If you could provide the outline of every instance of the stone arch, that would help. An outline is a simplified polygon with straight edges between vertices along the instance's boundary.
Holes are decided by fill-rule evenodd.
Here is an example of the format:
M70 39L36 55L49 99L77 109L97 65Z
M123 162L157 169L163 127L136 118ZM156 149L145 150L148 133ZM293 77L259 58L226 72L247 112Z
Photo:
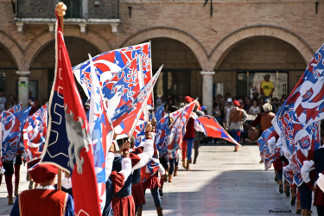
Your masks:
M239 29L231 33L222 39L215 47L212 51L210 56L209 63L209 69L212 70L219 67L221 63L224 59L230 50L239 42L245 39L253 37L262 36L267 36L272 37L283 40L293 46L302 56L306 63L310 60L314 53L311 47L300 37L294 33L286 29L274 26L268 26L260 25L258 26L250 26Z
M43 32L41 35L36 37L36 39L31 42L26 49L25 54L26 58L25 63L26 61L25 67L27 67L26 70L28 70L31 66L33 62L35 57L37 57L40 51L49 43L53 40L54 40L54 34L50 34L49 32ZM80 34L80 32L72 31L65 31L64 34L65 37L74 37L82 39L86 41L91 44L101 52L105 52L109 50L111 50L111 45L102 37L95 32L90 30L85 34Z
M19 70L21 69L24 62L23 60L24 58L23 52L22 48L18 45L18 43L11 38L5 33L1 31L0 32L0 38L1 44L6 50L6 51L8 54L16 64Z
M122 47L131 45L139 43L150 39L163 37L173 39L178 41L186 45L194 54L199 63L200 67L204 70L208 62L208 59L207 52L200 42L190 34L184 31L175 28L165 27L153 27L155 28L150 28L142 30L133 35L129 37L122 43L120 47Z

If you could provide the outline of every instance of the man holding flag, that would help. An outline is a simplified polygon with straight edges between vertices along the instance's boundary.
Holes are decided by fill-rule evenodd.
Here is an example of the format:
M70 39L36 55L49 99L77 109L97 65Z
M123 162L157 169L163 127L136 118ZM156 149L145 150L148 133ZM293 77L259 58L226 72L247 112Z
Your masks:
M94 166L94 161L89 139L89 127L85 112L77 88L73 75L70 61L63 37L63 17L65 14L66 7L63 3L59 3L56 9L57 13L56 38L56 65L54 81L49 103L49 118L47 138L42 156L41 163L53 164L62 169L71 173L72 179L74 203L75 205L75 214L101 215L96 177Z

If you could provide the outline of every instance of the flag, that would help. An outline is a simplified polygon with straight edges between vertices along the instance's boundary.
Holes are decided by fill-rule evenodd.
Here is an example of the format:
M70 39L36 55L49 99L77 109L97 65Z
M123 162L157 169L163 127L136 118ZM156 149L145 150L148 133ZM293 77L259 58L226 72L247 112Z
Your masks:
M47 131L47 114L48 116L47 108L47 104L45 104L35 112L35 113L28 117L24 125L23 130L23 139L24 147L27 153L27 160L30 161L39 158L42 153L46 139Z
M152 176L159 170L159 166L160 164L158 155L156 147L154 145L154 153L151 160L150 161L147 165L141 168L141 178L142 182L144 182L146 181Z
M95 171L92 150L90 146L89 134L89 127L85 112L77 88L73 75L70 61L63 37L63 33L60 27L58 16L57 18L55 38L56 44L56 63L54 80L49 102L49 117L47 138L42 156L41 163L52 163L65 170L70 172L72 177L73 192L75 211L76 215L84 214L85 215L101 215Z
M259 148L261 158L265 165L265 170L267 170L271 167L272 163L277 157L280 152L280 150L279 145L276 149L276 143L277 139L276 139L278 136L273 126L263 131L263 132L259 139L257 141Z
M1 158L2 162L9 161L13 161L19 146L19 142L21 141L21 137L22 133L21 133L24 123L28 116L30 111L31 107L29 107L25 109L14 113L7 112L3 118L2 119L2 153Z
M319 148L320 144L320 140L319 123L317 122L312 123L314 124L309 125L302 130L302 135L296 143L294 143L294 150L292 155L292 159L290 162L294 176L294 181L296 185L300 186L303 182L303 180L301 174L301 168L303 164L304 161L307 160L312 159L314 154L314 151Z
M168 152L172 152L178 149L182 142L182 140L186 132L186 126L190 116L195 106L196 102L196 100L189 104L179 110L178 110L171 114L173 116L177 116L171 126L170 134L170 138L168 141Z
M155 112L154 116L157 122L158 122L164 117L165 113L164 108L164 104L162 105L159 107L158 106Z
M164 156L168 154L167 143L168 145L167 138L169 133L170 135L169 121L169 117L168 115L164 117L157 123L156 128L155 144L157 149L159 152L160 156Z
M139 65L138 58L134 58L126 68L116 74L110 81L105 84L105 88L103 88L103 94L107 103L110 112L108 112L109 117L112 121L114 126L117 126L116 120L120 120L118 113L119 109L124 105L134 102L136 96L140 90L144 86L140 86L140 81L138 75Z
M103 92L106 98L106 88L109 88L104 84L109 82L116 73L120 71L128 65L133 59L138 58L140 59L139 66L140 70L139 75L143 81L142 87L150 81L152 77L151 48L151 42L136 45L122 48L115 50L103 53L96 56L92 59L93 63L96 68L98 78L99 82L102 87ZM91 91L90 68L90 61L88 60L74 67L73 70L76 78L84 90L85 93L90 100ZM151 95L147 103L153 108L153 101Z
M2 112L0 115L0 140L2 144L2 138L3 140L2 133L2 125L3 117L8 116L10 116L10 113L14 113L20 111L21 111L22 107L21 104L18 104L7 110ZM0 145L0 173L4 172L4 169L2 168L3 164L1 159L2 157L2 145ZM1 184L1 180L0 178L0 182Z
M145 106L150 98L152 91L162 69L163 64L156 73L148 83L138 92L134 96L134 101L129 101L125 104L118 108L111 120L114 127L116 126L116 134L124 134L128 136L134 133L135 127L141 123L144 119L143 113Z
M94 164L98 186L99 197L100 207L102 211L104 207L106 199L106 181L108 177L105 172L106 172L106 157L108 153L112 140L113 132L112 126L108 116L106 112L107 109L103 100L103 95L96 74L95 69L92 65L91 56L90 55L91 75L91 96L90 103L89 120L89 124L91 143L93 148L94 160Z
M324 91L323 87L324 71L323 57L324 53L324 43L311 59L304 73L272 121L273 126L277 132L284 140L284 144L293 156L293 165L292 170L294 171L294 175L298 174L305 158L312 156L312 154L319 146L319 141L315 134L318 134L319 128L317 122L324 118ZM294 180L298 182L297 184L301 182L299 176L294 176Z
M283 173L284 179L288 181L290 185L291 184L294 184L294 175L290 164L289 164L283 167Z
M137 147L142 146L145 142L146 138L145 137L145 130L146 124L147 122L141 119L140 119L138 124L136 126L132 135L135 139L135 147Z
M241 145L235 141L217 121L214 117L208 115L204 115L199 117L196 120L202 127L206 136L211 137L224 139L228 141L237 145Z
M322 58L324 54L324 43L314 55L310 61L304 73L297 84L276 115L272 122L278 134L283 133L286 143L295 143L303 137L303 129L324 118L324 90L323 85L324 73L324 66ZM290 151L294 149L289 148Z
M143 113L142 115L139 119L139 121L136 126L132 135L135 137L135 146L137 147L142 145L145 141L145 131L144 131L146 124L147 121L144 120L145 118ZM158 125L161 118L164 113L164 109L163 106L161 110L161 108L156 111L155 114L155 118L157 122L156 129L156 135L158 132ZM156 140L155 138L155 143L157 147L157 145ZM152 120L152 118L149 119Z

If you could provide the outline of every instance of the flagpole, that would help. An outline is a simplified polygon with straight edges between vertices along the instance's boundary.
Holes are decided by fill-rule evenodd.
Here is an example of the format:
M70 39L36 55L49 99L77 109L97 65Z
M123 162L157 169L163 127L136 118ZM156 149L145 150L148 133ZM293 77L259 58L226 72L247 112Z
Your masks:
M56 9L57 15L59 18L60 23L60 27L62 31L63 34L64 26L64 18L65 12L67 8L67 7L63 2L59 2L56 6L55 11Z
M67 8L65 4L63 2L59 2L56 6L55 11L56 9L57 15L59 18L59 24L62 32L63 34L64 26L64 18L65 12ZM62 186L62 169L60 168L58 168L57 183L57 190L61 190L62 189L61 184Z

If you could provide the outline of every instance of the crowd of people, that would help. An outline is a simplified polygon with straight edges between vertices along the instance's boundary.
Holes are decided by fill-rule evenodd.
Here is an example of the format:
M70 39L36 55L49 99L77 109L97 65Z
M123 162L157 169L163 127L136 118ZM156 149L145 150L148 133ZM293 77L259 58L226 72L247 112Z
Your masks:
M103 210L103 215L142 215L142 211L145 203L145 190L149 188L156 207L157 215L163 215L162 206L163 187L165 182L172 183L174 177L178 176L179 162L181 158L184 170L191 171L190 164L197 161L199 143L194 138L199 134L195 130L195 126L196 122L193 118L189 118L186 128L186 132L179 147L164 155L160 155L154 143L156 121L153 117L152 121L147 123L145 130L145 143L139 147L134 147L135 141L132 137L123 137L115 136L108 154L106 164L109 175L106 185L106 204ZM73 198L71 181L69 174L65 172L65 176L62 180L62 190L68 193L57 192L57 186L54 178L58 172L57 166L43 164L37 164L39 160L31 161L26 161L26 152L18 151L13 161L9 161L3 162L4 173L8 196L8 205L14 205L10 215L18 215L22 212L34 215L40 215L40 212L47 212L53 208L65 215L73 215ZM194 114L191 115L203 115L204 113L198 102L194 102L192 97L186 96L182 104L178 107L168 104L164 104L165 114L176 111L182 107L191 103L195 103ZM30 182L28 190L20 193L19 188L20 165L27 162L27 178ZM33 210L27 207L31 202L46 203L47 208L40 208ZM157 170L148 176L143 176L146 168L153 161ZM29 106L31 106L30 115L34 113L39 107L35 99L29 98ZM195 153L193 157L192 153L192 149L195 144ZM170 125L175 120L170 116ZM15 176L14 183L14 192L13 189L13 176ZM17 105L15 101L11 106ZM4 108L10 108L9 105Z
M267 93L261 89L261 96L256 90L251 97L232 97L228 92L224 97L219 93L213 100L213 110L209 111L204 106L200 106L199 102L195 102L195 107L186 125L186 130L179 147L170 152L161 154L154 143L155 132L157 123L154 118L145 125L145 143L141 146L136 147L134 138L114 136L106 161L106 171L109 177L106 182L106 202L101 215L142 215L143 208L145 208L145 193L146 189L150 190L158 216L163 215L161 198L165 182L172 183L174 177L178 176L179 162L182 161L182 167L187 171L191 170L190 164L197 162L199 143L206 139L198 130L194 116L210 114L227 130L238 143L253 142L267 129L272 126L271 122L279 108L285 100L285 95L279 99L271 97L273 90ZM27 164L28 170L29 190L19 193L19 174L21 164L26 162L25 152L18 151L13 161L3 163L5 179L8 195L8 205L14 205L10 215L20 215L20 212L25 212L31 215L45 215L51 211L58 211L62 215L73 215L73 198L71 180L69 174L65 172L65 176L62 180L62 191L57 189L54 179L59 170L54 165L36 164L38 161L32 161ZM275 173L275 179L279 188L279 192L291 197L291 206L297 204L296 214L311 215L312 190L315 191L315 203L319 215L324 213L323 192L313 183L316 179L309 169L302 185L298 187L294 184L290 184L283 177L283 167L289 163L284 154L273 162ZM169 95L165 98L157 98L155 102L156 108L163 106L165 114L170 114L195 101L193 97L187 96L174 97ZM324 170L322 159L322 148L315 152L314 162L315 166L314 170L320 173ZM34 113L40 106L38 100L30 97L29 104L32 108L30 114ZM3 109L7 109L16 104L13 96L6 100L1 98L0 102L6 102ZM46 208L27 208L31 202L46 203ZM145 173L148 167L155 171L146 177ZM15 184L14 193L12 182L13 174L15 178ZM210 142L219 142L219 139L207 139ZM234 151L239 152L239 145L235 145ZM170 125L175 120L169 115ZM13 195L18 197L14 203ZM194 148L194 156L192 153Z

